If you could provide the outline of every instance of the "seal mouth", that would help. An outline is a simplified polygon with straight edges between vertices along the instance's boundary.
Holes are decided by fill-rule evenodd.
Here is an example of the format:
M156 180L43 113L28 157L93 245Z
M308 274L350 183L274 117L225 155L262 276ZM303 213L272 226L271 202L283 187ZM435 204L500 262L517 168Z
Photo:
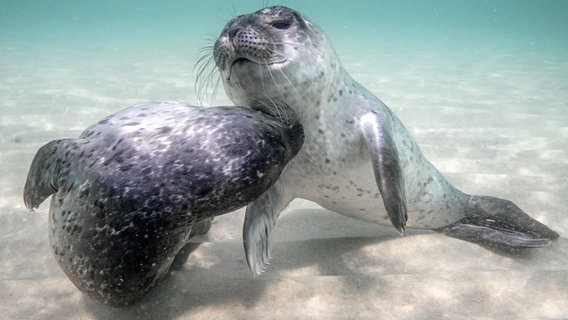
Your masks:
M244 65L248 63L255 63L249 59L242 57L235 59L231 64L231 68L236 65L240 66Z
M233 73L233 69L237 69L248 68L251 64L260 67L264 66L268 68L268 67L276 65L281 65L287 62L289 60L284 58L280 60L271 61L269 60L263 62L255 61L245 57L239 57L234 59L228 63L229 67L228 69L227 80L230 80Z

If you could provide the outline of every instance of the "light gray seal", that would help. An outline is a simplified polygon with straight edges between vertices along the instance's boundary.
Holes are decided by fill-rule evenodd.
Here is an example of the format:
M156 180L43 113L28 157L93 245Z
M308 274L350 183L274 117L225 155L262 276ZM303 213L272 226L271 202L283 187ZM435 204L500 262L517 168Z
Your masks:
M85 130L78 139L55 140L41 147L32 162L24 190L24 202L31 211L53 193L49 212L50 240L53 253L60 266L73 283L84 293L98 302L115 307L127 305L142 297L167 271L177 253L188 242L193 225L200 226L200 233L207 232L211 217L233 211L256 199L276 181L286 164L299 150L303 142L302 126L292 117L283 118L271 116L259 111L237 107L222 107L202 108L189 106L174 102L152 102L132 106L110 116Z
M512 202L494 197L465 194L452 186L423 155L418 146L402 123L386 105L352 78L343 67L325 33L311 21L298 12L285 7L275 6L235 18L228 22L214 45L213 58L220 73L226 94L237 105L263 104L269 102L290 106L297 114L305 130L305 142L300 152L289 164L289 168L267 192L247 208L243 232L247 260L254 273L261 272L270 257L271 234L280 213L295 197L313 201L330 210L354 218L383 225L392 224L401 234L405 227L431 229L455 238L507 247L540 247L548 245L559 235L530 217Z

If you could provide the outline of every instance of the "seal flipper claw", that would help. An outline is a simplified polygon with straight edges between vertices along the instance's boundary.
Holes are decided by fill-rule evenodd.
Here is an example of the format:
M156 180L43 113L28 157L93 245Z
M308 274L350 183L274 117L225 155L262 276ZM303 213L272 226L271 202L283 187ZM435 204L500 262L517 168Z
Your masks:
M269 189L257 200L247 206L243 229L243 240L246 258L249 267L253 273L257 275L262 273L271 258L270 252L271 248L272 231L281 212L290 202L292 199L282 194L280 189L276 184Z
M532 218L510 201L494 197L486 196L470 196L469 203L469 211L466 217L450 225L434 230L448 236L472 242L476 242L503 247L528 248L536 248L550 245L553 240L559 237L558 233Z
M61 168L64 162L62 149L63 151L73 139L62 139L52 141L46 144L39 149L34 158L31 165L24 188L23 196L26 207L31 211L36 208L49 196L58 191L60 183L60 174Z
M391 126L389 122L384 120L391 118L386 116L381 118L376 112L370 112L361 117L360 124L363 136L370 153L372 166L375 176L376 182L378 186L388 215L394 227L402 234L406 227L407 215L406 200L404 186L404 178L400 164L398 152L396 145L394 142Z

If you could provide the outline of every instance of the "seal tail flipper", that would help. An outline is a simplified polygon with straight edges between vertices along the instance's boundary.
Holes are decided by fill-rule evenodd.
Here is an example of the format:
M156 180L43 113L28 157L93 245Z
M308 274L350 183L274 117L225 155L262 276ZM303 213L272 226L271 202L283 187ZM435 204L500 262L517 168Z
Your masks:
M398 152L396 145L393 138L392 128L389 122L384 120L391 118L386 116L380 118L375 112L371 112L361 117L360 122L362 133L369 150L376 181L385 206L386 211L394 227L401 233L405 230L407 215L406 200L404 186L404 178L400 164Z
M472 242L476 242L503 247L528 248L534 248L548 246L555 239L559 237L558 233L532 218L522 210L510 201L494 197L486 196L470 196L468 214L466 217L450 225L434 230L448 236Z
M282 194L277 182L260 197L246 208L243 230L243 240L246 258L249 267L254 274L261 274L271 258L270 254L272 239L272 231L281 212L290 202L292 198Z
M64 155L61 151L68 143L72 139L64 139L51 141L40 148L35 155L29 170L26 182L24 188L23 198L26 206L32 212L34 208L38 208L43 201L52 194L58 191L59 185L59 172L64 160Z

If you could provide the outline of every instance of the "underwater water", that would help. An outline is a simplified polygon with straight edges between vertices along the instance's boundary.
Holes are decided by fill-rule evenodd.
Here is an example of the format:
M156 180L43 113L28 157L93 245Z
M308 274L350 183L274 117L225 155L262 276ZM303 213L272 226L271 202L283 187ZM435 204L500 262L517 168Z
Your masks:
M403 121L429 159L454 185L466 192L491 195L509 199L562 236L548 248L528 252L506 253L429 232L409 231L405 237L398 237L392 229L350 220L305 201L295 201L282 216L275 232L272 264L262 276L254 278L246 266L241 237L243 210L217 218L208 236L196 239L195 249L141 302L123 310L103 307L83 296L64 275L51 255L47 226L48 200L33 214L25 209L21 194L31 160L39 147L51 140L78 136L87 126L131 104L151 100L179 100L190 104L231 105L221 86L211 86L199 98L196 87L198 57L207 53L226 22L236 15L253 12L267 4L262 1L119 1L25 0L0 3L0 273L0 319L111 319L120 318L205 319L325 319L437 319L446 318L555 319L568 318L568 197L568 1L473 1L268 1L268 5L284 5L298 10L323 28L334 44L345 67L355 79L383 100Z

